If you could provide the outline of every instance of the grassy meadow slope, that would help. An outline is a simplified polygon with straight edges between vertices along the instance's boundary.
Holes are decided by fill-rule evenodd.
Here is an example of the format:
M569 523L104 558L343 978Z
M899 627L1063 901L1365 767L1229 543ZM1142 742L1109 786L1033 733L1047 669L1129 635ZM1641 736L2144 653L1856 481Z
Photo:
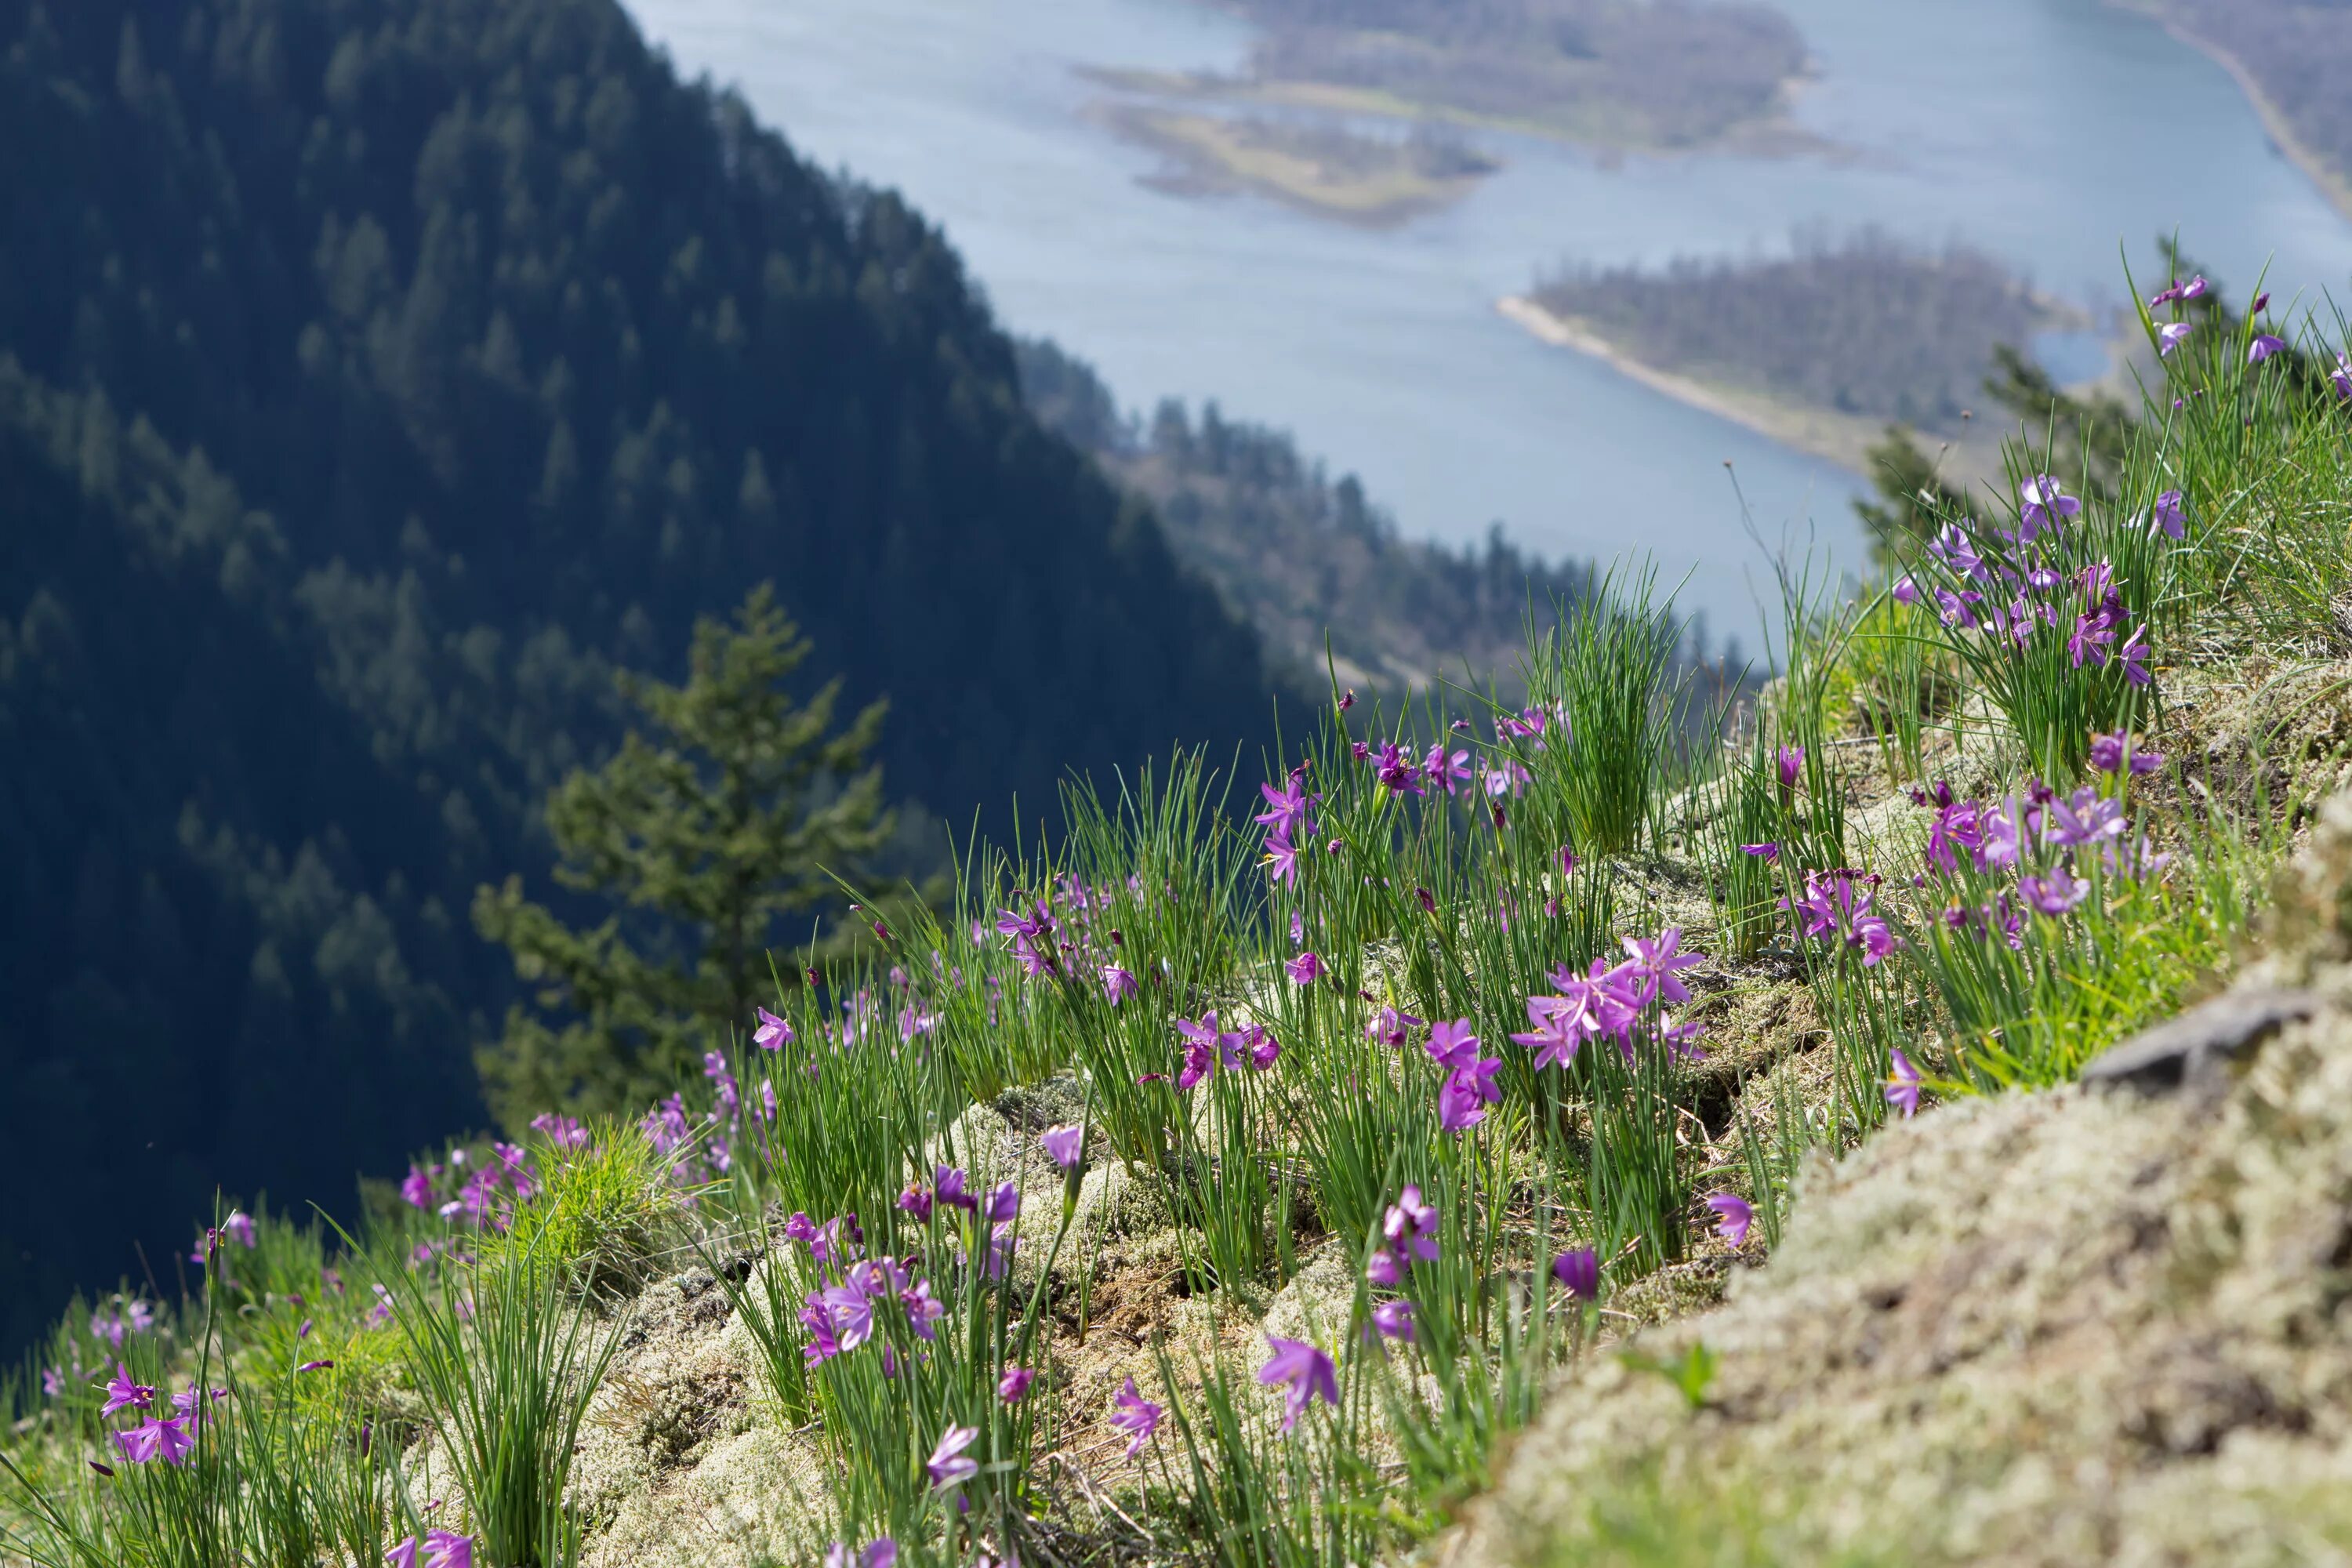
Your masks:
M1675 626L1622 573L1530 649L1524 700L1331 704L1235 814L1214 766L1181 757L1117 794L1071 793L1061 834L983 854L955 910L775 1000L776 1019L637 1119L425 1150L352 1236L272 1209L217 1214L194 1241L202 1287L78 1303L11 1394L0 1552L42 1566L209 1562L212 1542L261 1562L544 1564L1116 1563L1350 1565L1429 1554L1498 1563L2323 1561L2344 1548L2343 1244L2347 746L2352 748L2352 364L2315 332L2202 300L2160 305L2145 326L2191 328L2091 468L2020 440L2011 495L1966 515L1929 496L1860 593L1790 570L1774 686L1689 747ZM2209 996L2266 988L2267 1025L2200 1023L2178 1093L2077 1087L2106 1050Z

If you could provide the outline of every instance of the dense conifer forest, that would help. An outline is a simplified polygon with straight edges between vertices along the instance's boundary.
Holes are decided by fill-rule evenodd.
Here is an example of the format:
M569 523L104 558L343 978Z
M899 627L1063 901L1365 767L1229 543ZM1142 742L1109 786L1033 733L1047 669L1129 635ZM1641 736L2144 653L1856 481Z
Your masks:
M128 1274L170 1289L215 1188L329 1196L483 1114L469 1055L513 994L506 958L469 928L475 889L518 872L532 898L553 894L538 805L562 774L609 752L622 728L616 669L679 675L691 626L766 580L814 645L808 688L839 674L845 710L890 698L877 752L890 795L964 825L1039 819L1067 772L1104 774L1186 741L1254 744L1269 691L1255 635L1172 558L1151 514L1022 406L1013 350L942 236L896 197L822 176L731 97L680 81L611 0L0 0L0 1058L16 1170L47 1173L47 1196L0 1209L0 1344L18 1344L77 1284Z

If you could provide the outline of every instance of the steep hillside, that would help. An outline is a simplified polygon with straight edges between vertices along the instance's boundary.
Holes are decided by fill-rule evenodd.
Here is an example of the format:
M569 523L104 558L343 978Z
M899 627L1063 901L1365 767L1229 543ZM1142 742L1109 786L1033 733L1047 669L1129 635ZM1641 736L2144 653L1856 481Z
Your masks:
M1177 554L1212 581L1257 631L1269 658L1298 681L1426 686L1438 679L1479 684L1493 676L1509 689L1519 680L1529 626L1544 631L1593 592L1596 578L1591 563L1546 560L1521 551L1494 526L1482 548L1406 539L1352 473L1334 479L1282 431L1225 416L1213 403L1194 415L1175 400L1163 400L1147 418L1125 412L1090 366L1045 341L1024 340L1019 346L1024 394L1043 420L1094 457L1118 483L1153 506ZM1698 665L1710 657L1704 623L1692 626L1684 651Z
M615 739L610 673L619 664L669 671L692 620L771 579L853 701L895 700L882 750L891 788L957 823L1039 816L1066 773L1128 766L1184 740L1230 746L1265 721L1267 691L1254 636L1171 558L1152 518L1021 406L1011 349L944 238L895 196L829 181L731 99L679 80L610 0L0 0L0 729L11 741L0 810L0 1074L28 1169L110 1170L0 1217L0 1343L16 1342L71 1279L173 1270L164 1243L222 1183L327 1197L479 1113L463 1064L505 981L464 920L474 885L515 870L545 893L534 803L566 768Z

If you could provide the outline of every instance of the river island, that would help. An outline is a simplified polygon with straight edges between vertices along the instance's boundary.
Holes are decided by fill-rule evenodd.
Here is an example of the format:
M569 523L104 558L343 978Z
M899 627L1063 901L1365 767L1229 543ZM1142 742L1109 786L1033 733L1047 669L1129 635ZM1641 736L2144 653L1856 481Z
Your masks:
M1116 96L1095 110L1101 122L1171 158L1170 184L1189 190L1247 189L1348 222L1391 222L1460 197L1497 164L1459 140L1433 138L1430 128L1498 129L1573 142L1611 154L1720 152L1775 154L1823 148L1788 117L1789 100L1809 68L1804 40L1781 12L1750 0L1696 6L1643 4L1633 0L1507 0L1470 7L1449 0L1382 0L1377 6L1343 8L1324 0L1235 0L1229 5L1262 29L1245 69L1229 74L1091 68L1083 73ZM1365 121L1409 122L1416 133L1402 139L1363 133Z

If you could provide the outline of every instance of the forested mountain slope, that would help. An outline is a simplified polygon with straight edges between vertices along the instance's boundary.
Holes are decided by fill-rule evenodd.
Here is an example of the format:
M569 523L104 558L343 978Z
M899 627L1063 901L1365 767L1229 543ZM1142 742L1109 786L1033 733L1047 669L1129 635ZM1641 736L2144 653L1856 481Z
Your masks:
M616 738L611 670L677 664L692 621L771 579L853 701L895 700L881 749L890 788L955 821L1038 819L1066 771L1107 772L1186 741L1255 740L1268 712L1257 639L1171 559L1153 518L1021 405L1011 348L943 237L897 198L824 178L731 99L679 80L610 0L0 0L0 1077L17 1171L55 1173L47 1197L0 1209L0 1345L45 1318L68 1282L149 1267L164 1288L215 1186L329 1194L479 1113L467 1054L509 984L464 915L475 885L516 871L546 891L534 803L566 769Z

